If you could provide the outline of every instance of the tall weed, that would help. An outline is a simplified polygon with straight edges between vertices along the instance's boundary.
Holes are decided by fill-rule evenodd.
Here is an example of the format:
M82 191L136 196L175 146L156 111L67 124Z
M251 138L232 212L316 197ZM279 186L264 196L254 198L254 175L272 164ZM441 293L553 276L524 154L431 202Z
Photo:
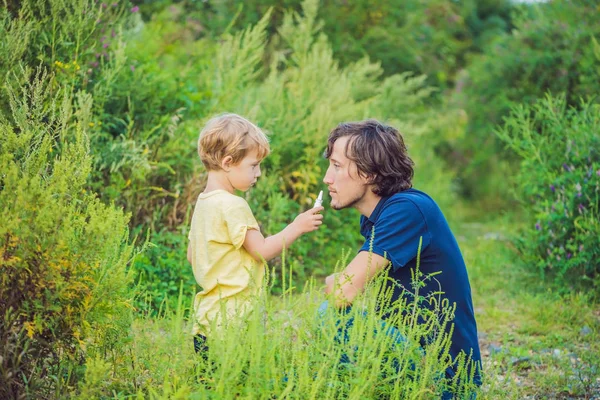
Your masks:
M41 68L35 71L25 70L18 80L32 82L16 91L7 89L13 123L0 120L0 204L0 265L2 272L0 283L0 346L2 350L0 365L0 398L55 397L68 390L79 377L86 355L103 354L116 351L126 339L131 321L130 280L126 267L132 255L132 248L128 245L127 216L122 211L101 203L94 194L86 191L86 183L92 167L86 128L91 118L92 99L89 94L53 86L54 77Z
M598 261L600 256L600 136L600 105L582 101L579 110L568 106L564 97L548 97L529 107L523 106L515 108L512 115L498 131L498 135L520 158L520 166L516 181L516 194L528 212L529 222L516 242L526 262L539 271L542 277L548 276L560 291L575 291L587 288L598 289L600 282L600 265Z
M399 313L384 325L380 317L381 311L378 307L390 295L383 292L384 279L381 275L346 313L323 307L324 296L315 281L311 280L300 290L296 290L294 279L284 279L282 296L272 297L267 289L255 301L255 311L242 321L230 319L219 335L211 336L208 341L209 351L202 356L194 353L182 297L175 313L168 313L159 318L137 320L131 360L109 379L98 379L98 374L106 376L107 366L95 361L88 363L89 378L82 385L82 393L105 393L109 384L121 383L124 393L136 392L139 397L162 398L212 398L225 399L242 397L263 398L307 398L340 399L397 398L428 399L439 398L443 390L455 391L460 398L476 389L467 371L468 356L454 361L448 354L449 337L444 333L452 322L452 309L443 306L427 311L415 304L397 304ZM459 365L456 380L445 380L445 370L455 362ZM293 272L284 264L285 277L294 277Z

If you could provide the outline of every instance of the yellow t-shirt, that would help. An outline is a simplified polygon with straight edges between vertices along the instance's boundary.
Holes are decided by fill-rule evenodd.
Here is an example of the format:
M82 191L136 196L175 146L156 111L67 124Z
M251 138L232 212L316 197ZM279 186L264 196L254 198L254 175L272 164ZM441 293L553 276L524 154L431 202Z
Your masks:
M247 230L252 229L260 230L247 201L224 190L216 190L200 194L197 200L192 219L189 237L191 247L193 272L196 280L203 290L197 293L194 300L194 313L193 334L208 335L213 321L217 327L221 326L224 318L229 319L242 316L247 312L252 298L260 292L265 272L263 263L255 261L243 246ZM226 311L226 315L221 314L221 310Z

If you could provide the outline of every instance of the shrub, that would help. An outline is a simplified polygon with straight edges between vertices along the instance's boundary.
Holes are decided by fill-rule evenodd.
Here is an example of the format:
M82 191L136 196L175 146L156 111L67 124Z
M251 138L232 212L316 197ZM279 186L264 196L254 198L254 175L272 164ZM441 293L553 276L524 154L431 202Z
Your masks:
M52 85L55 77L40 69L34 74L27 70L17 80L31 82L16 92L7 90L13 123L8 122L6 117L0 120L0 265L1 272L0 287L0 398L32 397L37 398L55 397L69 388L81 373L80 368L87 355L112 353L127 338L131 317L131 305L128 285L130 281L126 268L133 251L127 243L127 216L122 211L101 203L94 194L84 189L92 167L86 130L91 120L92 99L91 95Z
M138 275L139 283L138 287L139 297L136 303L136 308L140 311L147 312L153 316L157 310L166 309L175 310L181 289L188 299L196 293L196 284L187 257L188 231L186 226L179 230L173 231L164 230L152 233L149 239L150 243L146 249L136 257L133 266Z
M506 186L499 183L500 179L489 179L492 173L503 175L510 171L510 154L503 151L501 143L494 134L494 127L502 122L512 108L520 104L532 104L549 92L555 95L564 94L569 106L580 107L580 98L594 97L600 90L600 58L594 38L600 37L600 26L597 22L597 2L583 0L570 2L551 1L533 5L522 5L519 12L515 12L513 22L515 26L511 33L500 36L486 47L483 54L473 60L458 83L453 97L459 106L465 109L469 122L463 140L446 153L449 165L456 170L461 180L463 193L472 198L502 196L507 197Z
M351 2L320 1L318 14L322 30L329 38L335 58L343 65L351 64L367 56L381 63L386 76L411 71L416 74L426 74L430 83L445 87L451 86L457 71L464 67L471 53L477 51L493 37L509 30L510 12L513 6L509 0L487 0L454 2L447 0L377 2L356 0ZM229 0L215 2L180 2L184 12L179 14L178 23L185 24L194 21L200 28L198 34L204 37L216 37L235 28L242 29L259 21L270 8L273 12L267 30L270 37L275 35L285 16L291 9L299 13L303 8L301 0L281 0L277 1L253 0L242 3ZM156 10L170 6L168 1L143 1L143 8Z
M565 97L548 97L529 107L523 106L517 107L496 134L521 158L516 184L517 195L531 219L516 242L525 259L544 276L551 277L562 292L590 288L597 290L600 286L600 166L600 105L582 102L579 110L567 106Z

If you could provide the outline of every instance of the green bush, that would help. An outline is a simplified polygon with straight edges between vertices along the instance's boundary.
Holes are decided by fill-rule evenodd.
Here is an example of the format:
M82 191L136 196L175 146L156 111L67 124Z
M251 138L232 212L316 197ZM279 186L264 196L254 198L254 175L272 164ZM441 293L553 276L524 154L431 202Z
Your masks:
M191 298L196 292L196 285L187 256L187 227L180 227L185 228L174 231L165 230L152 233L149 239L150 243L143 253L138 254L132 266L138 275L139 283L138 287L139 297L136 303L136 308L140 311L155 315L158 310L175 310L181 289L186 298Z
M54 86L54 77L39 69L36 74L26 70L18 80L32 82L17 92L7 90L13 123L7 121L6 115L0 121L0 267L2 274L0 286L0 398L51 398L70 389L81 374L86 355L113 353L127 338L131 320L130 279L125 267L132 255L132 248L128 245L127 216L122 211L101 203L96 196L85 189L92 165L86 128L91 120L92 97L88 94Z
M551 277L561 291L570 291L591 288L597 291L600 287L600 138L600 105L582 102L578 110L567 106L564 97L554 98L549 96L530 107L522 106L516 108L497 134L521 159L519 172L516 178L517 195L532 219L516 242L525 259L544 276Z
M354 63L366 56L380 63L387 76L408 71L428 75L428 82L445 88L452 86L456 73L465 66L471 53L479 51L493 37L509 30L512 4L509 0L466 1L458 2L446 0L374 2L370 1L359 1L345 2L328 0L319 2L318 16L322 30L329 38L335 58L343 65ZM274 37L289 11L302 12L302 0L256 0L241 2L225 1L179 2L183 12L178 13L178 23L197 25L197 36L218 38L224 32L239 30L255 24L272 8L272 15L267 30L269 37ZM169 1L144 1L142 8L146 18L152 19L152 13L171 6Z
M600 33L600 26L597 22L598 13L597 2L585 0L567 2L551 1L533 5L522 5L513 18L514 28L511 33L500 36L486 46L482 55L474 58L458 82L453 97L456 105L466 110L469 122L463 139L445 153L449 166L456 170L462 185L462 193L471 198L507 196L506 186L501 184L502 177L510 172L510 154L503 152L501 143L493 133L495 129L517 104L532 104L549 92L556 95L565 94L568 106L579 107L581 98L595 97L600 91L600 54L596 43ZM495 173L498 179L489 179Z

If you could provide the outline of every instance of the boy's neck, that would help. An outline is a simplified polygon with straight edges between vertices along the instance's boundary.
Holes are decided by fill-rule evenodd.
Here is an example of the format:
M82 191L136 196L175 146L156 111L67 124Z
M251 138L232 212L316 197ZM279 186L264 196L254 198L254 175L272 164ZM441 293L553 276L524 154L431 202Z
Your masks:
M217 190L223 190L227 191L233 195L235 190L228 180L225 175L225 171L221 170L216 171L209 171L208 174L207 183L205 188L203 192L206 193L211 192Z

